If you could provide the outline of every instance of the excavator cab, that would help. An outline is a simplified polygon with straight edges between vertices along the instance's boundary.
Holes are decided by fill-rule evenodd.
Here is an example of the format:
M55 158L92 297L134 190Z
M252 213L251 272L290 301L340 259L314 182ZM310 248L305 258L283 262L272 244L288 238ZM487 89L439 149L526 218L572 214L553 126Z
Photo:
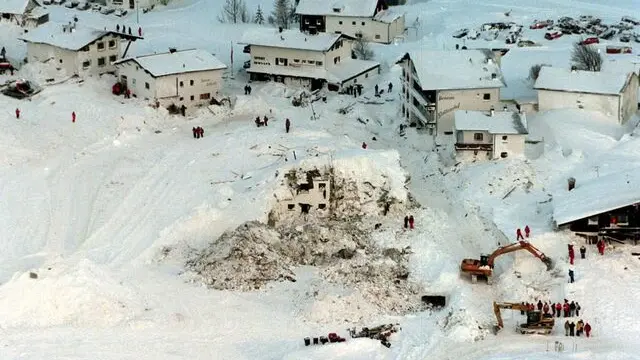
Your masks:
M489 256L487 255L481 255L480 258L480 266L488 266L489 264Z
M540 310L534 310L532 311L528 311L527 314L527 325L531 326L532 325L536 325L540 323L542 315Z

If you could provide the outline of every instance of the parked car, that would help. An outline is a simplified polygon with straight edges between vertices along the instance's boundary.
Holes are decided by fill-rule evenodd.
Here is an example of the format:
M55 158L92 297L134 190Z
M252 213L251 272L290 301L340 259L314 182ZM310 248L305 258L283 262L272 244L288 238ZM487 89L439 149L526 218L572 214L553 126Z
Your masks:
M85 2L81 2L77 7L77 9L83 11L87 10L91 8L91 5L89 3Z
M127 10L121 9L117 9L114 13L115 16L122 17L126 15L127 14Z
M95 11L100 11L102 8L100 4L94 3L91 7L92 10Z
M636 34L634 38L634 41L640 43L640 34Z
M461 29L454 32L452 36L455 38L461 38L465 36L469 33L469 30L465 28L466 29Z
M56 5L60 5L64 4L65 0L52 0L52 4Z
M518 47L526 47L537 46L537 45L534 41L526 39L522 39L524 40L519 40L517 44Z
M599 43L599 39L596 37L590 37L585 39L580 42L580 45L586 45L597 44Z
M623 16L621 19L622 22L625 22L630 23L634 25L640 25L640 21L638 19L631 17L627 16Z
M44 5L50 5L54 2L51 0L43 0L42 3Z
M551 32L547 32L544 37L546 38L544 39L551 40L556 39L562 36L564 34L560 31L555 31Z
M553 20L545 20L543 21L535 21L530 27L530 29L541 29L553 26Z
M614 28L609 28L609 29L603 32L600 36L600 38L607 40L609 40L613 38L617 33L617 30Z
M632 48L627 46L607 46L606 49L606 53L609 54L631 54L632 52Z
M108 15L114 13L116 9L105 7L100 10L100 13L104 15Z
M622 33L619 40L622 42L630 42L632 35L629 33Z
M72 2L68 2L63 5L67 8L73 8L77 6L77 3Z

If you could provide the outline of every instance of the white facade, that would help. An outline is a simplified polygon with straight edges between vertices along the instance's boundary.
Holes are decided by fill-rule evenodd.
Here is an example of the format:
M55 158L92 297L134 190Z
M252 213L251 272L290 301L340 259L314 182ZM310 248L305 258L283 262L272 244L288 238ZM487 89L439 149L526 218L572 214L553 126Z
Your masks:
M121 41L120 37L108 34L77 50L73 50L64 48L50 44L27 41L27 58L28 62L46 62L54 65L59 69L63 70L70 76L75 74L80 76L91 75L95 75L114 71L115 69L112 63L120 59L120 51ZM66 33L58 36L73 36L73 33Z
M313 213L325 215L329 214L331 191L331 182L328 176L313 176L312 178L308 178L295 183L290 183L286 191L279 192L276 196L279 206L280 216L290 214L309 213Z
M385 22L375 19L375 17L349 17L328 15L325 17L326 25L326 32L333 33L343 34L355 37L361 36L368 41L388 44L393 42L395 38L403 35L405 27L404 13L389 22Z
M115 64L119 80L129 90L133 96L154 102L158 101L161 106L175 105L179 107L184 106L188 108L195 106L207 105L214 99L220 99L220 93L223 83L222 76L226 66L218 61L215 57L200 50L189 50L181 52L157 54L122 60ZM175 57L173 65L171 59ZM189 58L193 59L189 62Z

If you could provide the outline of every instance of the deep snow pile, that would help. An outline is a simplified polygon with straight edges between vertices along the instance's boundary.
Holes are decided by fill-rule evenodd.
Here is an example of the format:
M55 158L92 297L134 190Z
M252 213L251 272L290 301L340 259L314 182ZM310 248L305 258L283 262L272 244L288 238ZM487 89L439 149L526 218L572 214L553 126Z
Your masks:
M379 248L371 238L371 231L384 214L395 213L406 207L408 194L404 187L404 174L399 166L396 152L382 152L380 156L344 158L332 162L333 166L327 170L331 175L330 215L323 217L312 212L307 215L283 213L269 226L256 221L246 223L231 231L226 232L207 247L187 261L187 268L197 274L200 281L215 289L234 290L249 290L262 288L268 282L278 280L296 281L294 270L296 266L307 265L320 267L322 278L330 283L357 289L351 293L333 294L322 291L314 291L319 301L341 304L338 308L346 308L353 303L360 303L362 308L369 308L369 314L343 314L338 311L337 315L326 314L311 319L318 321L327 320L326 315L332 318L345 316L339 320L354 321L375 313L401 314L422 309L419 295L420 287L409 280L408 257L410 250L405 248ZM303 162L302 168L319 172L316 167L317 161ZM280 183L286 188L292 186L289 172L289 179ZM275 194L286 193L280 187ZM311 309L311 314L319 314Z

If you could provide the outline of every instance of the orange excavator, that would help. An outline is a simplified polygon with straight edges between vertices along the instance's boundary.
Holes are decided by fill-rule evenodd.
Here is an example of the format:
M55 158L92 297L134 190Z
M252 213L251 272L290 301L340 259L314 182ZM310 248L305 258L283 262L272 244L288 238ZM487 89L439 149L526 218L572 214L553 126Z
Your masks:
M484 277L487 279L487 283L490 284L494 266L494 262L497 257L501 255L520 250L526 250L539 259L547 266L547 270L554 269L553 261L543 253L528 242L524 241L519 241L519 242L507 245L499 248L489 255L481 255L480 260L474 259L464 259L461 264L461 273L470 274L472 283L477 283L478 276Z
M550 314L545 314L538 310L533 310L529 311L527 307L524 303L500 303L494 302L493 305L495 314L497 321L497 325L494 329L494 334L504 327L504 325L501 314L501 309L509 309L511 310L525 312L527 317L526 323L520 324L518 325L516 330L522 334L541 334L546 335L551 334L555 323L554 317Z

